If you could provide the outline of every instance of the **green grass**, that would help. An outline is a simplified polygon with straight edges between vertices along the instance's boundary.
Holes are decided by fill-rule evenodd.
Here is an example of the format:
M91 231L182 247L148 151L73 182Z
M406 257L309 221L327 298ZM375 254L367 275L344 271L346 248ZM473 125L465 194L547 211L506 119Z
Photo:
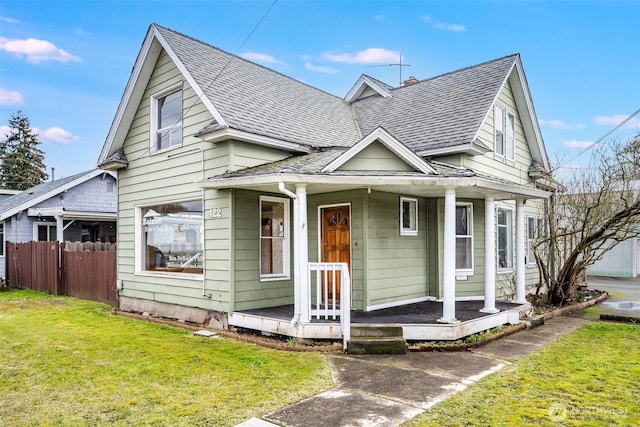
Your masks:
M627 426L640 426L640 326L595 322L590 323L526 358L521 360L486 378L441 403L405 426Z
M0 291L0 425L91 425L120 425L227 426L236 424L318 393L332 387L331 375L324 356L317 354L276 351L223 338L206 338L195 336L190 331L112 315L106 305L64 297L53 297L35 291Z

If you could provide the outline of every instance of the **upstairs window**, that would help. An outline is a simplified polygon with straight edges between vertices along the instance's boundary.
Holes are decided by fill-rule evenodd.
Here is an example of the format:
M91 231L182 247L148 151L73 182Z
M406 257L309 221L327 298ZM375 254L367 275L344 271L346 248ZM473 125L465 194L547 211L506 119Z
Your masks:
M165 150L182 144L182 96L181 85L162 92L151 97L151 153Z
M472 204L456 204L456 257L455 264L457 273L463 273L472 274L473 270L473 243Z
M418 226L417 222L418 216L418 203L417 199L401 197L400 202L401 225L400 234L406 236L417 236L418 232Z
M515 116L504 109L503 107L496 105L494 109L494 149L495 157L510 162L514 162L515 158Z

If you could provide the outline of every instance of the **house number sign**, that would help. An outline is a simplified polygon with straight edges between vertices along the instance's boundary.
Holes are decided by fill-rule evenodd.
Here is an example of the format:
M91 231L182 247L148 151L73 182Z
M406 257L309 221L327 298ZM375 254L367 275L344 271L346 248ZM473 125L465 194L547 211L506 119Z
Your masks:
M208 217L211 218L221 218L222 216L222 209L220 208L212 208L208 210Z

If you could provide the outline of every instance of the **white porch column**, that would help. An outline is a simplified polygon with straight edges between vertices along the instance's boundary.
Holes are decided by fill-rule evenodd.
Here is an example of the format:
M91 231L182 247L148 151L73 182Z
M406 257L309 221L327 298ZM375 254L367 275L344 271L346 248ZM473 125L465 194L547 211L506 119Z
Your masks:
M495 202L493 196L485 196L485 251L484 255L485 259L484 278L485 283L484 292L484 307L479 311L485 313L496 313L499 311L495 306L495 277L496 261L495 238Z
M455 189L447 188L445 192L444 221L443 270L443 316L437 321L441 323L457 323L458 321L455 317L455 269L456 247L455 233L456 213L456 198Z
M57 215L59 216L55 216L56 222L56 231L57 241L62 242L60 243L64 242L64 221L62 215Z
M524 199L516 199L516 261L515 265L516 275L516 303L527 304L526 298L525 277L525 232L524 203Z
M299 271L299 284L298 289L300 297L301 316L299 321L309 323L310 321L310 315L309 298L310 286L308 282L308 248L307 207L307 201L306 184L296 184L296 199L298 203L298 224L295 232L297 236L298 246L296 250L295 257L298 261L296 265L296 270Z
M299 231L300 225L299 202L297 196L293 197L293 194L289 192L289 196L293 199L293 266L294 304L294 317L292 320L292 324L296 324L301 320L302 300L301 298L302 290L301 271L299 267L300 259L300 242Z

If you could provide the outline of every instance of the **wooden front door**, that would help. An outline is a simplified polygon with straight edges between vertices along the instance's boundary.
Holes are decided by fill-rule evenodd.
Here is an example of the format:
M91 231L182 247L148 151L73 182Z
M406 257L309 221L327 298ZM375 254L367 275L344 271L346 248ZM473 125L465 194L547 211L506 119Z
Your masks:
M337 206L335 207L321 208L321 262L346 262L350 269L350 211L349 206ZM336 276L337 281L335 295L333 289L333 280L329 277L328 290L329 299L340 300L340 278L338 273Z

